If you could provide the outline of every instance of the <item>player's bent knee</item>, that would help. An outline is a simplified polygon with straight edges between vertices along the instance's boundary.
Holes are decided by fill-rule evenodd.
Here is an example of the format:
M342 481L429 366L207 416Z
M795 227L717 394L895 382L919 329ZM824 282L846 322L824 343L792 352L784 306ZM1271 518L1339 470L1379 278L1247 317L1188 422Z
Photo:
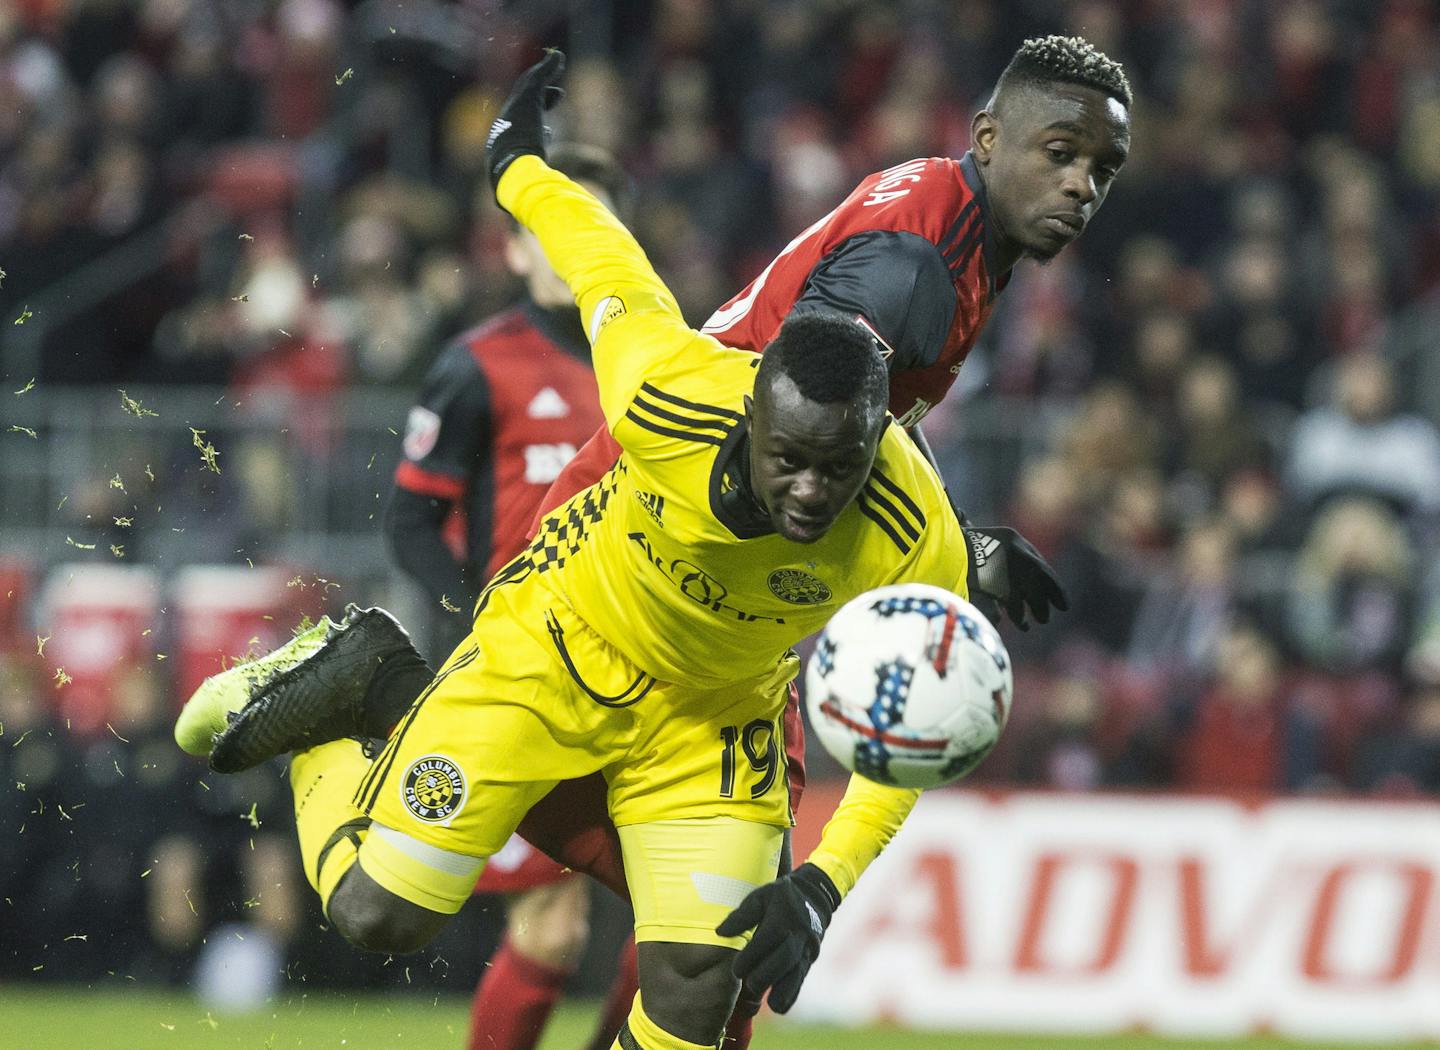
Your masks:
M328 914L334 926L351 944L368 951L401 954L417 951L430 942L450 918L448 914L434 912L406 900L381 887L357 865L345 874L329 900Z
M396 953L416 951L429 942L464 903L484 865L484 859L448 851L380 823L371 822L353 862L326 901L326 913L343 936L357 946L373 951Z
M571 876L560 882L530 890L517 895L508 903L507 934L512 944L524 957L558 970L566 970L575 968L589 936L589 891L585 880Z
M731 969L735 954L733 949L712 945L652 941L638 944L638 953L641 994L649 1018L665 1031L692 1042L709 1045L718 1039L732 1011L740 986Z

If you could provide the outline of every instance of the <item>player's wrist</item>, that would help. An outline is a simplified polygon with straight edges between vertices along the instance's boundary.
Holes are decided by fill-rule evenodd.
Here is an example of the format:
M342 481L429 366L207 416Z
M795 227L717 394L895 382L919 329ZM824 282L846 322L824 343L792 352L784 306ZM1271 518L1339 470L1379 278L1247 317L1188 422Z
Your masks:
M824 869L812 861L808 861L798 866L790 873L790 877L807 891L807 895L817 907L824 905L826 921L842 901L842 896L834 881Z
M853 882L847 877L835 858L826 855L822 848L818 848L807 860L792 870L792 876L799 875L803 870L806 874L800 877L807 880L824 880L817 892L826 894L832 903L832 910L840 905Z

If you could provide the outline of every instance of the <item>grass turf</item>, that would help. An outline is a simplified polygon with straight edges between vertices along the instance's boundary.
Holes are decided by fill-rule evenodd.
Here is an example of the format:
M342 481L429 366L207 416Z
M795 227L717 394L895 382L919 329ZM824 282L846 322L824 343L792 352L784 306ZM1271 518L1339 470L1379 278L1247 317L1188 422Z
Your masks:
M139 989L99 991L62 987L30 988L13 985L0 988L0 1044L11 1050L75 1050L78 1046L103 1050L317 1050L464 1050L467 1022L467 1002L458 999L384 995L285 995L259 1012L241 1015L216 1013L183 996ZM772 1020L760 1023L754 1043L755 1050L1061 1050L1084 1048L1115 1050L1274 1050L1309 1045L1264 1039L1209 1041L1166 1040L1143 1035L1082 1037L923 1034L890 1029L844 1030L798 1026ZM589 1040L595 1009L582 1004L563 1006L550 1024L540 1050L576 1050ZM1419 1046L1392 1045L1385 1050L1419 1050Z

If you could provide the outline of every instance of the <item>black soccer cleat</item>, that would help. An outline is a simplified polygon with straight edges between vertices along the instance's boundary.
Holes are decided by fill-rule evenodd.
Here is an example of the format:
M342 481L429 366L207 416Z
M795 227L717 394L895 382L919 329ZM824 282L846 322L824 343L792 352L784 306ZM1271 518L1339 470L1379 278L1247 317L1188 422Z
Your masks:
M407 632L388 612L379 608L359 609L351 604L340 624L329 624L322 642L283 670L257 685L244 705L227 713L227 724L215 736L209 754L209 766L218 773L234 773L249 769L277 755L309 748L346 737L366 735L363 704L369 684L383 661L408 652L420 659Z

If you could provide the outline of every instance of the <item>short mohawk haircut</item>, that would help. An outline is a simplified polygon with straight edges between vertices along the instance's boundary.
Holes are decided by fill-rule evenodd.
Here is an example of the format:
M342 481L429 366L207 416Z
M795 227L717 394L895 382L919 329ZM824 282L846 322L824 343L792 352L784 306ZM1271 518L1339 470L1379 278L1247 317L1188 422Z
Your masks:
M1056 83L1073 83L1099 90L1130 108L1134 99L1130 84L1122 67L1081 37L1051 36L1026 40L1022 43L997 81L996 93L1011 85L1029 84L1038 86Z
M757 384L772 382L777 375L789 376L803 398L823 404L851 401L872 402L883 407L888 386L888 373L870 332L850 318L826 311L795 311L785 320L779 333L761 356Z

